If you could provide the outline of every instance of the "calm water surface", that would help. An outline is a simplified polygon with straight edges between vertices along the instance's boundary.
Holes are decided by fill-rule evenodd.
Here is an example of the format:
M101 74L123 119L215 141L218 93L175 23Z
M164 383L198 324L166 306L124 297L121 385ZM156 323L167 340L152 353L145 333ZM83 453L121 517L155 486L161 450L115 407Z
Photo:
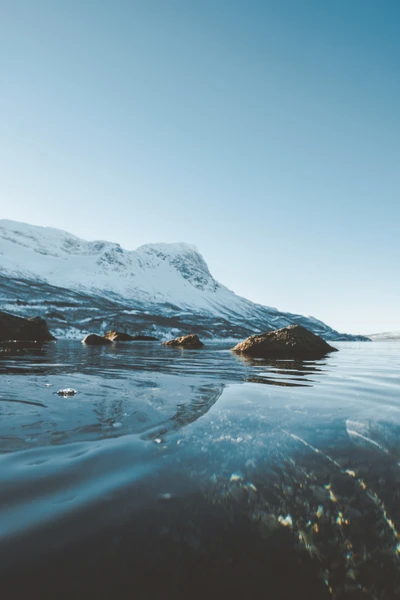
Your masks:
M197 598L244 598L387 599L400 598L400 343L336 343L340 351L316 362L246 360L230 352L228 344L212 343L200 351L165 348L158 343L140 342L101 348L85 347L77 342L62 341L15 354L0 352L0 592L2 598ZM75 388L75 396L59 397L58 389Z

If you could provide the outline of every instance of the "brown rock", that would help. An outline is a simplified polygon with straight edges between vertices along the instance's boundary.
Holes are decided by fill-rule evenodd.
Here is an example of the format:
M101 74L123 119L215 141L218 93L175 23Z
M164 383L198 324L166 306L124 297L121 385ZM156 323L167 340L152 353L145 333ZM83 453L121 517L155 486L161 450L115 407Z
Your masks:
M56 339L49 331L45 320L40 317L35 317L27 319L4 312L0 312L0 341L37 342L43 342L52 341Z
M189 335L183 336L175 339L164 342L163 341L163 345L175 347L180 347L184 348L195 349L203 347L204 345L200 340L196 334L191 334Z
M82 342L83 343L87 345L107 345L112 344L112 341L104 337L94 334L90 334L86 336Z
M238 344L232 349L234 352L254 357L278 359L287 358L311 360L321 358L330 352L337 351L337 349L331 346L324 340L300 325L294 325L278 330L250 337Z
M130 335L126 333L114 331L109 331L105 334L104 338L105 338L113 342L123 342L132 341L134 338Z
M105 334L105 338L110 340L113 342L118 342L141 341L157 341L157 338L151 336L141 335L132 336L126 333L114 331L110 331Z

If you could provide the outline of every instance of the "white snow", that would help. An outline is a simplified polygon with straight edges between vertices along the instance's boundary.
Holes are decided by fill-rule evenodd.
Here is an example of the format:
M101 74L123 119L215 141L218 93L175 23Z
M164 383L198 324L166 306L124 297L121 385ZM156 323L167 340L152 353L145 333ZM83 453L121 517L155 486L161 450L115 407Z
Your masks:
M385 332L372 334L368 334L368 338L369 337L374 341L400 341L400 331L393 331L391 332Z
M123 250L119 244L103 241L86 241L59 229L35 226L7 220L0 220L0 275L43 282L77 291L85 291L105 297L119 298L145 304L171 304L191 313L227 316L230 312L239 313L244 317L253 316L256 305L236 294L214 280L204 260L195 246L183 243L170 244L164 243L143 245L134 251Z

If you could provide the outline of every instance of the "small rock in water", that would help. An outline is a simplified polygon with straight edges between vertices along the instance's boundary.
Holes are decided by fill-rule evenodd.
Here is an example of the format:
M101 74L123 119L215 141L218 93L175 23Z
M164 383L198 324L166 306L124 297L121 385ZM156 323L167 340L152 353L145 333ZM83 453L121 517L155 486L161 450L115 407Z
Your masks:
M60 396L64 396L65 397L69 396L73 396L77 394L77 390L76 390L72 388L65 388L67 389L62 389L58 390L57 394Z
M122 423L120 422L114 422L112 425L113 428L120 428L122 427Z

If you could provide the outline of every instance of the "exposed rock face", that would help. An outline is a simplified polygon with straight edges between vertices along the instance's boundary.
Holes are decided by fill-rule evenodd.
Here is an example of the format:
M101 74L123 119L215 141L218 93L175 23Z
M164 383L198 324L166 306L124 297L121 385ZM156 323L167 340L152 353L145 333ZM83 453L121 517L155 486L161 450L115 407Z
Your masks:
M126 333L114 331L108 331L103 337L113 342L125 342L132 341L134 338L130 335Z
M163 342L163 345L169 346L195 349L203 347L204 345L196 334L192 334L180 337L173 340L168 340L170 341Z
M321 338L300 325L294 325L271 332L250 337L238 344L232 349L234 352L254 357L277 359L276 358L310 359L311 360L321 358L330 352L337 351L337 349L331 346Z
M25 319L5 312L0 312L0 341L17 341L21 342L25 341L34 342L44 342L56 340L55 338L49 331L45 320L40 317L34 317L29 319Z
M119 342L142 341L157 341L157 338L151 336L141 335L132 336L126 333L114 331L110 331L105 334L105 338L113 342Z
M104 337L94 334L88 334L82 341L82 343L89 345L107 345L112 344L112 341Z

